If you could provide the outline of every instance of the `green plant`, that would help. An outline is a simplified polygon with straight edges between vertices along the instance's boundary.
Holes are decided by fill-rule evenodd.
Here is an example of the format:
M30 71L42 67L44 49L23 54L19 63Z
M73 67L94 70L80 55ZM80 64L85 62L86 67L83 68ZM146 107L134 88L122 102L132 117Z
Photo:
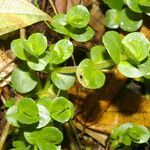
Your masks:
M8 122L12 125L16 127L16 131L18 136L14 138L13 145L14 149L38 149L42 150L51 149L56 149L60 147L59 145L63 139L63 135L59 127L55 126L56 122L63 123L68 121L73 118L74 114L74 109L73 105L69 100L62 96L58 96L65 92L60 92L60 90L67 90L72 87L75 82L75 77L70 73L75 73L76 67L58 67L58 65L63 63L73 55L74 46L69 38L72 38L78 41L83 42L87 41L93 37L94 33L93 29L87 26L90 18L90 15L88 11L84 6L79 5L70 9L67 15L63 14L59 14L54 17L49 27L60 33L60 31L64 31L65 37L57 42L48 46L48 42L46 37L40 33L35 33L29 36L29 38L27 39L22 38L12 41L11 45L11 49L15 55L21 62L14 70L11 76L11 83L13 88L24 97L17 100L13 99L5 104L9 108L6 113L6 118ZM48 76L44 84L39 77L39 72L46 74ZM76 15L76 11L80 12ZM86 16L83 19L83 15Z
M142 13L144 13L148 15L150 15L150 2L147 0L120 0L119 2L115 1L107 0L102 0L112 9L107 10L105 17L105 24L108 28L115 29L119 28L119 26L122 30L130 32L136 31L138 29L142 26L143 19L141 18L143 17Z
M112 149L125 149L132 150L132 147L138 146L140 144L148 143L149 137L150 139L150 134L149 130L145 127L141 125L137 125L130 123L125 123L127 124L120 125L120 126L113 129L110 137L111 145Z
M90 57L82 60L78 66L66 66L65 63L71 57L73 57L74 47L72 40L80 42L85 42L91 39L94 35L93 29L88 25L90 18L90 14L86 7L78 5L70 9L67 14L58 14L53 17L51 22L47 24L51 29L63 35L63 38L55 43L48 45L47 39L42 33L35 33L31 35L26 39L22 38L12 41L11 45L11 49L20 62L14 70L11 76L11 81L12 87L24 97L14 101L17 104L11 103L5 105L9 107L6 114L6 117L9 123L16 127L17 138L14 138L13 149L38 149L42 150L58 148L63 138L60 126L58 126L57 122L64 123L73 118L74 114L74 108L72 103L66 98L62 96L66 94L65 91L69 89L74 85L76 77L83 87L93 89L101 88L105 82L105 76L104 72L109 71L111 68L116 66L122 74L130 78L138 78L140 77L148 79L150 72L149 68L150 58L149 60L150 43L148 39L141 33L136 32L130 33L124 37L114 31L109 31L105 33L102 40L104 45L97 45L91 48ZM39 74L46 74L46 81L42 81ZM120 8L124 3L120 3Z
M61 131L57 128L53 126L54 121L61 122L59 123L64 123L73 118L74 114L74 108L71 102L66 99L66 98L62 97L58 97L54 99L53 100L48 97L44 97L40 98L37 102L30 98L25 97L21 99L20 99L18 103L15 105L11 106L8 110L6 114L7 121L14 126L20 129L18 134L20 135L17 139L17 140L13 142L14 150L17 149L34 149L39 149L44 150L49 149L53 149L55 150L63 139L63 135ZM20 143L21 144L16 144L16 143Z

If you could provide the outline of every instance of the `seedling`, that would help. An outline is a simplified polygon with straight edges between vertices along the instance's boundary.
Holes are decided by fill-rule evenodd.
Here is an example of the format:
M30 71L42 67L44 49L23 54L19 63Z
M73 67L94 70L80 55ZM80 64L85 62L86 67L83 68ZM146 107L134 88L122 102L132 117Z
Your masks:
M134 147L139 145L140 144L148 143L149 137L150 139L150 134L149 130L145 127L141 125L136 125L131 123L128 123L124 124L118 127L114 128L112 132L110 137L111 145L112 149L125 149L132 150L133 145Z
M115 0L116 1L106 0L102 0L112 9L107 10L105 17L105 24L108 28L115 29L120 28L125 31L131 32L135 31L141 27L143 21L142 17L142 13L145 13L146 15L150 15L150 3L149 1L141 0L120 0L119 2Z

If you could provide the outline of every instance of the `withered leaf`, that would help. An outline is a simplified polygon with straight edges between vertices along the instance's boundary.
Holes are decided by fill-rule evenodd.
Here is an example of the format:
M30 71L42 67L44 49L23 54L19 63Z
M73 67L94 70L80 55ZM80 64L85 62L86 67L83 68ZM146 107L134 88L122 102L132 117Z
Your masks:
M13 31L30 25L35 23L38 22L45 20L51 21L51 17L39 9L37 8L32 4L26 0L0 0L0 36L2 35Z

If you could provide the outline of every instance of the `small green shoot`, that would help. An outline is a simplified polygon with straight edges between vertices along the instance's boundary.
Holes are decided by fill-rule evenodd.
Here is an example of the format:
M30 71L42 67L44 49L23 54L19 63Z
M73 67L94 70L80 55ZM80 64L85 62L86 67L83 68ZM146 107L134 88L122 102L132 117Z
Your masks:
M123 149L128 148L128 149L130 148L131 150L132 146L133 145L137 145L147 143L150 137L150 133L148 129L142 125L137 125L130 123L126 123L121 125L120 126L113 129L110 137L111 144L111 148L114 149Z

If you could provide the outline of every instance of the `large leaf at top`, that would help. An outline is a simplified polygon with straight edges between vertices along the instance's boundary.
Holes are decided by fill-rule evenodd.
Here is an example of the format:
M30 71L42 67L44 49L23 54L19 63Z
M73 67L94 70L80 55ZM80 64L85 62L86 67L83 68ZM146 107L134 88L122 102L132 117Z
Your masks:
M51 17L49 16L45 13L26 0L0 0L0 35L2 35L18 29L25 27L40 21L45 20L51 20Z

